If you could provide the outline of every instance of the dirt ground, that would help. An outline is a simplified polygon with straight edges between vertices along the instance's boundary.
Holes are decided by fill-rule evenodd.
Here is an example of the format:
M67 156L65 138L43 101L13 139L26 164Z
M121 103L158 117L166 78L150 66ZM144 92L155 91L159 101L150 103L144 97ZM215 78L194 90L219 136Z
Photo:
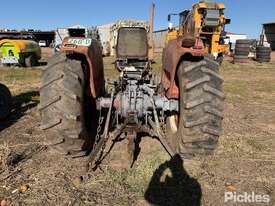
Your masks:
M97 171L89 173L88 178L81 182L74 178L81 174L84 159L77 159L63 158L49 145L50 139L44 132L39 129L40 117L37 107L39 100L40 75L42 67L32 69L0 68L0 81L9 86L14 96L14 109L11 116L6 122L2 122L0 128L0 201L5 200L10 205L60 205L64 206L81 205L168 205L175 206L179 205L194 206L202 205L207 206L238 205L258 205L254 203L244 203L224 202L225 191L233 191L241 195L243 192L269 195L271 202L260 205L275 205L275 72L275 62L266 64L251 63L246 65L235 65L226 60L221 68L221 72L225 79L224 89L226 94L225 115L223 126L224 132L220 139L220 143L215 155L208 157L202 157L192 161L186 161L183 168L181 160L176 157L170 159L163 150L158 141L148 138L142 138L140 155L132 168L125 168L125 152L123 152L123 143L117 143L107 159L102 164ZM108 77L113 78L113 70L112 59L105 59L106 73ZM154 65L156 72L160 67L160 63Z

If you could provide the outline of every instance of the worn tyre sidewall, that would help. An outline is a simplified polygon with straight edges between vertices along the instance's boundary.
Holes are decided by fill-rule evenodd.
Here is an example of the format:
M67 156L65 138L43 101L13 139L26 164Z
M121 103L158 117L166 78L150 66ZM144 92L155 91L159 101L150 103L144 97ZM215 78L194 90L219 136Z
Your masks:
M210 126L213 126L212 123L216 125L217 129L220 133L222 118L211 115L204 111L205 107L213 108L215 111L219 109L221 114L223 110L223 99L207 94L202 90L206 84L202 83L187 91L186 86L190 81L195 82L204 78L207 78L205 73L202 69L210 65L214 65L213 70L217 73L212 76L213 72L210 72L210 80L207 85L218 90L222 93L222 83L223 81L218 74L218 64L212 60L206 58L201 62L182 62L177 71L178 86L180 94L179 101L179 106L180 110L178 120L178 130L175 132L169 131L169 123L166 118L167 128L166 126L168 139L173 143L178 142L174 147L185 158L192 158L198 155L207 155L212 154L216 147L218 142L218 135L210 135L203 132L203 128ZM187 125L187 121L200 120L207 117L208 121L204 124L191 127ZM198 99L203 100L202 104L190 109L187 108L186 104ZM185 69L195 64L199 64L201 67L196 68L187 75ZM219 76L219 80L215 79ZM205 62L205 65L200 63ZM206 71L211 71L211 68Z
M55 135L55 143L60 143L60 147L66 155L72 151L70 150L81 151L87 147L85 144L90 137L85 124L84 110L85 92L84 84L86 83L81 61L74 59L68 58L65 54L57 53L52 58L49 63L49 66L43 71L42 78L42 87L40 91L40 95L41 101L40 106L42 121L42 128L51 135ZM52 103L48 106L47 106L49 102ZM56 122L60 122L55 125Z

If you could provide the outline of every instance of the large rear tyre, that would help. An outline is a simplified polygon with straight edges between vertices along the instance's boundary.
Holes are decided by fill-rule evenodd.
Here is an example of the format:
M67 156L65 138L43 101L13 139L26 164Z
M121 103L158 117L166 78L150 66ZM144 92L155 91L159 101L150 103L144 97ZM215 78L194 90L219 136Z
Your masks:
M6 119L9 115L11 111L12 105L12 98L11 94L9 90L5 85L1 84L0 85L0 120L2 120Z
M223 114L224 93L222 89L223 79L219 74L219 65L215 61L205 58L204 60L197 62L183 61L180 65L177 72L177 82L180 93L180 112L176 114L171 114L166 120L167 130L167 135L175 150L184 158L189 159L201 155L211 155L217 146L218 140L221 133Z
M87 107L86 103L88 103L85 91L85 79L82 62L78 60L69 58L65 54L58 53L50 60L47 68L43 71L42 78L42 86L40 92L40 97L41 101L40 106L41 115L42 119L41 128L49 132L55 138L53 143L58 145L59 150L65 154L76 154L84 151L88 149L85 144L89 138L88 133L89 127L87 122L85 122L85 108ZM93 116L97 116L95 111ZM88 112L90 116L92 113Z

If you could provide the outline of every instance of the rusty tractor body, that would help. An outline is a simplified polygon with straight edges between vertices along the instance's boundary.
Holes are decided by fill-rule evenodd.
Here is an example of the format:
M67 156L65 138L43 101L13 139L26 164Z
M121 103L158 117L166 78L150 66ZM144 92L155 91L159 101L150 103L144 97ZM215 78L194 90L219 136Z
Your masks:
M164 50L163 55L163 60L162 83L166 91L166 94L168 98L178 98L179 96L179 91L176 85L175 86L176 73L178 66L183 57L187 58L191 56L197 58L195 57L199 58L204 55L204 47L202 41L194 36L193 39L189 36L182 36L178 38L170 41L169 41ZM184 41L191 41L189 40L194 41L194 45L191 47L184 47L183 44Z
M101 96L104 95L104 90L105 86L104 77L103 62L102 57L101 59L102 54L100 46L97 41L92 39L80 37L70 38L72 37L68 37L63 40L61 47L61 52L70 55L78 56L81 59L86 61L85 63L88 70L90 86L90 92L93 98L96 98Z
M153 75L149 53L149 38L148 30L143 27L122 27L118 29L115 67L119 73L118 80L111 82L104 82L104 76L101 51L97 41L79 35L64 39L60 52L55 55L42 75L41 100L40 108L42 115L42 129L47 130L56 134L55 146L66 154L79 156L84 151L89 157L90 166L95 169L105 156L104 151L108 140L112 139L114 142L128 140L128 149L132 161L134 161L139 139L145 136L156 137L171 156L179 153L182 158L191 158L199 154L211 154L216 147L221 125L223 100L222 85L222 79L218 72L218 64L203 57L204 47L202 41L194 30L174 40L169 41L163 56L162 82L157 75Z

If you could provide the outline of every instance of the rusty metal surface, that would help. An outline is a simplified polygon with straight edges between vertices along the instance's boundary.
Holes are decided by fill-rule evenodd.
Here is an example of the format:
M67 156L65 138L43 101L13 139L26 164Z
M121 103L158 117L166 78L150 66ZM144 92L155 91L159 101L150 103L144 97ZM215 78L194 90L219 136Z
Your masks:
M186 55L190 55L194 57L198 57L203 56L204 50L203 42L202 41L197 39L194 47L189 48L183 47L182 46L183 37L176 39L168 42L166 47L163 52L163 60L162 58L163 66L162 79L162 83L166 91L166 96L169 98L178 98L178 89L175 83L176 70L182 58Z
M61 53L62 52L69 54L77 54L84 55L87 61L89 69L90 81L90 85L91 93L94 98L101 96L103 96L105 88L104 71L103 61L101 49L99 43L95 40L94 39L89 47L83 46L73 45L68 42L69 38L65 38L62 43L61 49ZM74 39L86 39L84 38L74 37Z

